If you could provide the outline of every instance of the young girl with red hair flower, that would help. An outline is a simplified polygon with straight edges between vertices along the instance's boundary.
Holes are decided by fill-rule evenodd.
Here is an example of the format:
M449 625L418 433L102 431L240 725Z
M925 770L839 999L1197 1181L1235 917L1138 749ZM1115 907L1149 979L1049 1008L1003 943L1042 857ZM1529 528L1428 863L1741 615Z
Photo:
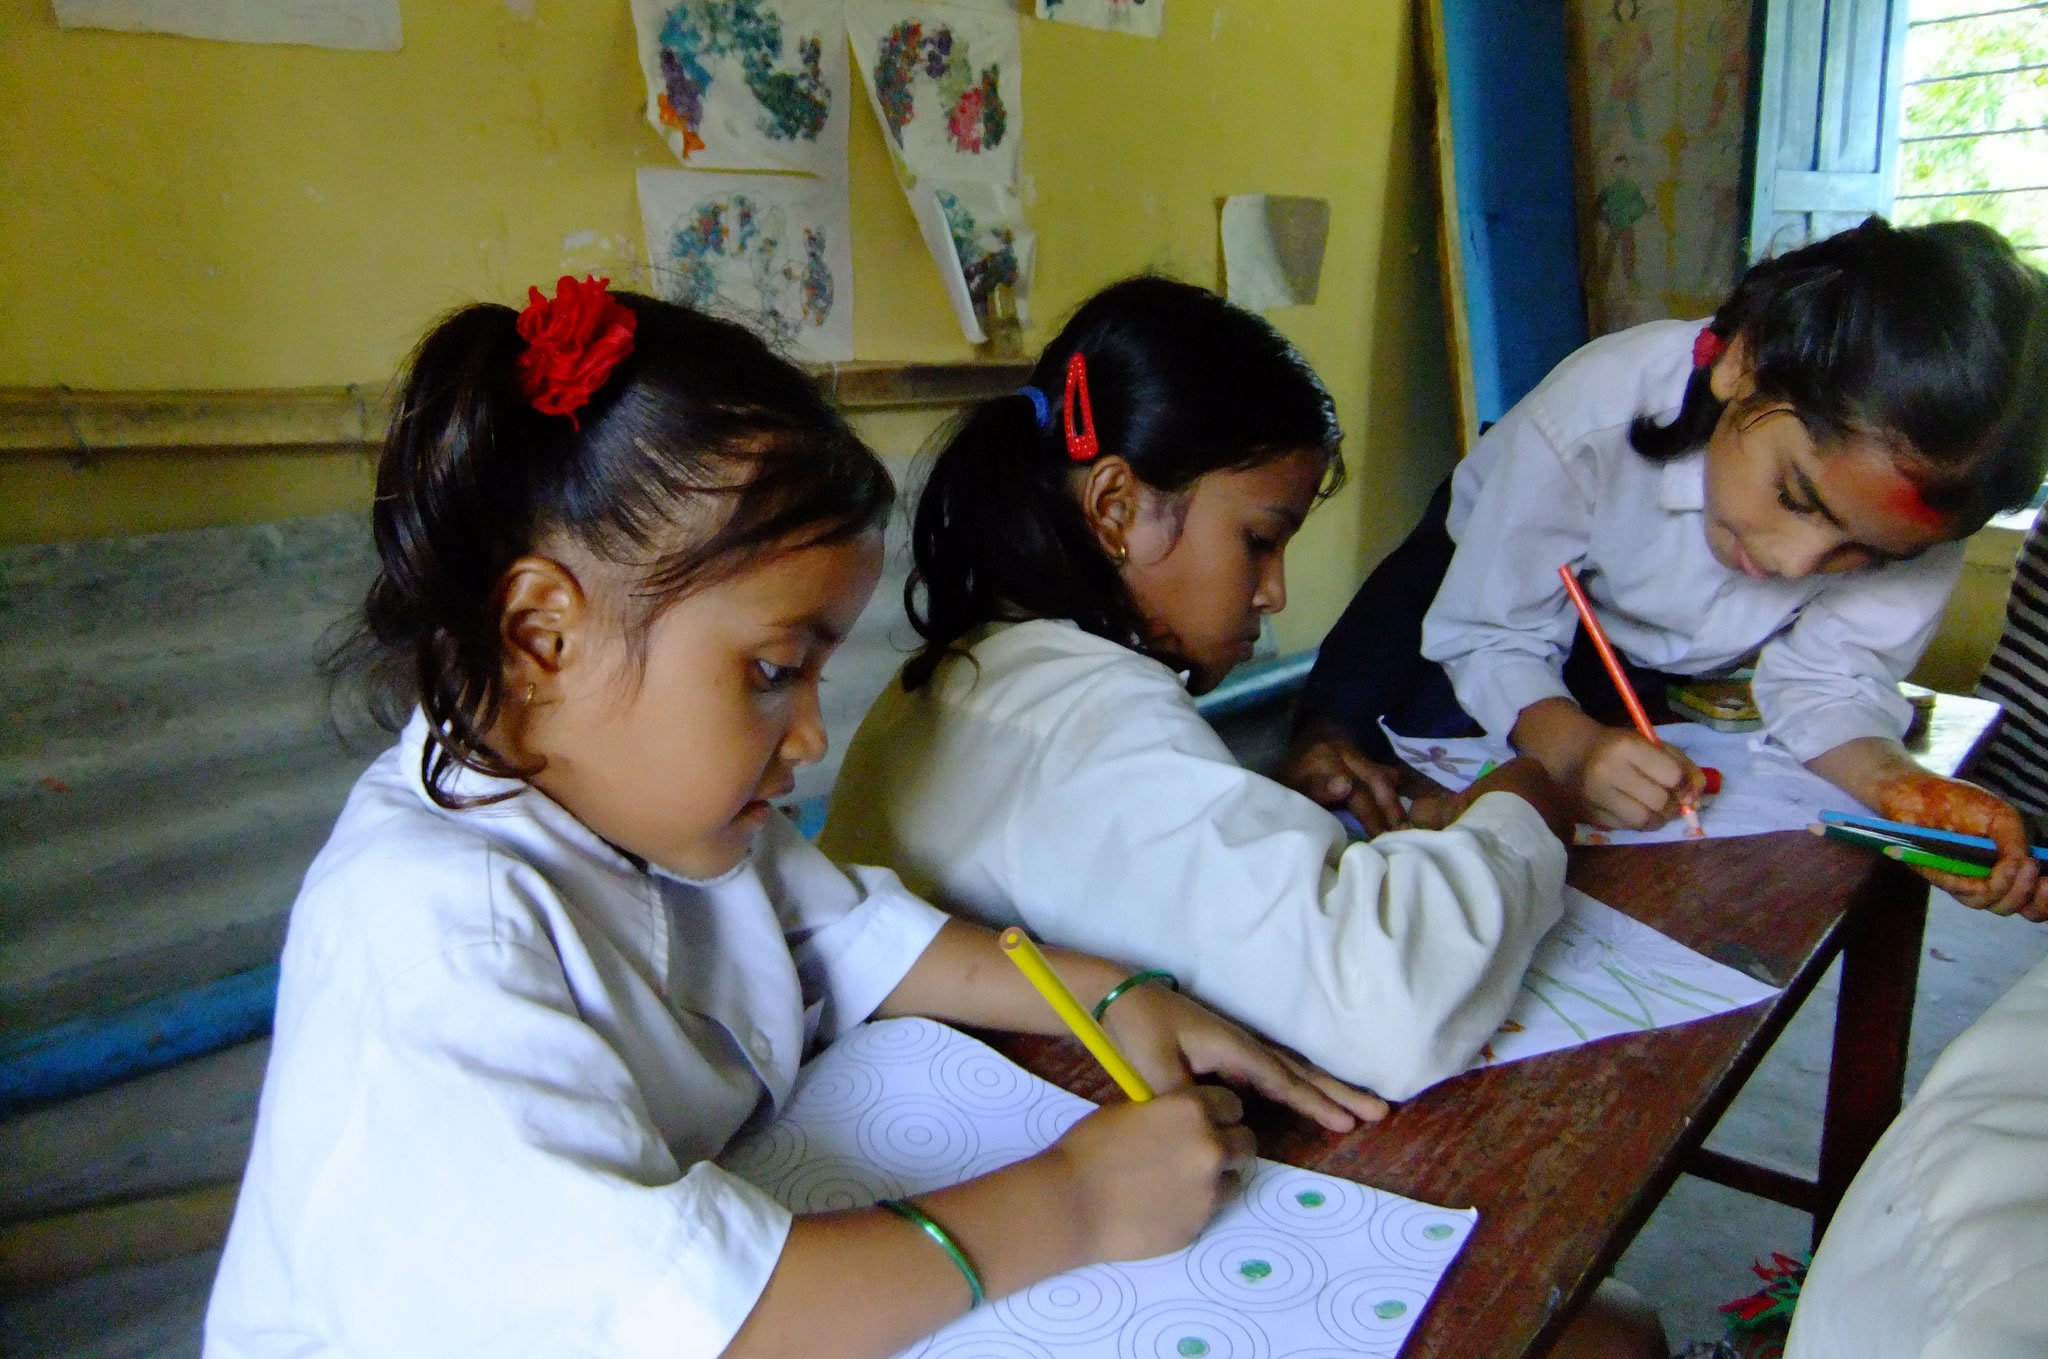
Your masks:
M429 334L414 357L380 463L373 520L381 567L366 601L362 644L402 707L399 739L359 781L293 907L253 1151L206 1322L207 1355L891 1355L989 1296L1098 1260L1154 1256L1187 1243L1254 1154L1232 1093L1189 1083L1201 1071L1244 1081L1341 1131L1385 1108L1159 986L1128 989L1104 1020L1161 1097L1091 1114L1046 1152L966 1184L871 1208L798 1217L712 1161L742 1126L773 1116L810 1048L873 1015L919 1014L1046 1033L1057 1021L983 928L946 920L882 870L835 867L770 806L825 749L817 692L821 669L864 605L880 573L880 519L893 499L886 473L807 379L740 328L682 308L564 278L553 301L462 309ZM1117 989L1126 969L1071 952L1056 961L1086 1004Z

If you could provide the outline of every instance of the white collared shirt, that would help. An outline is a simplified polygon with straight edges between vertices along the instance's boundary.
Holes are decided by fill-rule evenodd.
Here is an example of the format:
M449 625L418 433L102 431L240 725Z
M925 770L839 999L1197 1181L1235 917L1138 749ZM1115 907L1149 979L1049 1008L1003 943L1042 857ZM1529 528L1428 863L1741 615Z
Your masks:
M716 881L692 882L641 869L536 790L463 772L459 792L517 791L508 801L453 813L430 803L419 781L425 722L417 713L399 741L363 774L294 904L285 947L274 1038L252 1153L206 1322L208 1356L559 1354L713 1356L724 1350L766 1283L790 1225L785 1209L709 1162L748 1120L769 1117L788 1093L806 1048L866 1019L928 945L944 918L879 869L838 870L777 815L758 836L750 859Z
M1166 666L1064 621L1036 621L992 628L967 637L968 658L951 657L917 694L888 684L849 745L820 842L827 852L890 865L930 899L993 926L1021 924L1055 944L1177 974L1185 991L1344 1078L1400 1099L1465 1068L1505 1016L1538 940L1560 916L1565 850L1530 805L1507 793L1484 796L1448 831L1400 831L1353 844L1337 818L1310 800L1238 764Z
M1680 406L1701 321L1660 321L1598 339L1570 356L1484 435L1455 473L1448 528L1459 549L1424 622L1422 653L1445 666L1461 705L1491 735L1504 739L1522 710L1544 698L1569 696L1560 676L1578 621L1556 572L1562 563L1574 566L1612 644L1637 665L1684 674L1711 674L1732 668L1760 649L1753 689L1770 737L1804 761L1851 739L1902 735L1911 711L1896 689L1930 640L1962 567L1963 544L1941 544L1913 560L1842 575L1756 581L1714 560L1704 526L1704 450L1659 466L1633 450L1627 427L1641 413L1667 423Z

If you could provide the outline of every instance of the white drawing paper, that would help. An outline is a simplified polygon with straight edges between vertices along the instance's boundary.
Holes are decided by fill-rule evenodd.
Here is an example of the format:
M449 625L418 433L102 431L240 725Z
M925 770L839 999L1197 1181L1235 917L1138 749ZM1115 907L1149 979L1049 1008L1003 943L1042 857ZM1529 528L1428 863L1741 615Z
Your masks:
M1860 810L1861 804L1844 791L1810 771L1782 751L1749 734L1720 732L1701 724L1685 722L1657 726L1659 740L1686 752L1698 765L1721 771L1722 792L1703 801L1698 809L1705 838L1726 838L1801 829L1819 820L1824 810ZM1487 761L1504 762L1515 754L1506 744L1482 737L1448 738L1404 737L1391 732L1382 720L1382 726L1400 759L1454 793L1472 784ZM1641 831L1578 827L1577 843L1619 845L1681 841L1688 837L1683 820L1675 819L1657 830Z
M1541 940L1506 1021L1473 1064L1474 1068L1523 1059L1613 1036L1678 1025L1752 1005L1777 994L1779 990L1708 958L1569 885L1564 890L1565 915Z
M701 169L797 171L839 180L846 176L846 143L851 94L843 0L632 0L649 122L684 164Z
M1316 302L1327 239L1331 205L1326 198L1255 194L1226 197L1220 212L1220 231L1225 263L1225 290L1228 301L1245 308L1259 310Z
M636 176L655 289L663 297L742 322L795 361L845 362L853 358L851 250L848 193L845 182L786 175L724 175L685 171L641 169Z
M924 182L906 188L916 223L936 264L963 335L972 343L983 343L987 337L980 318L994 287L1009 286L1020 321L1029 322L1028 300L1035 255L1035 236L1024 219L1018 195L1005 185Z
M1262 1160L1242 1192L1187 1249L1150 1260L1097 1265L1055 1277L965 1316L904 1352L900 1359L1147 1359L1153 1356L1395 1356L1478 1219L1475 1211L1441 1209L1348 1181ZM1056 1140L1094 1106L1037 1078L973 1039L932 1021L904 1018L863 1025L806 1066L780 1119L729 1146L719 1163L797 1212L844 1210L954 1184L1030 1156Z
M1039 18L1155 38L1159 37L1163 29L1163 12L1165 0L1036 0L1035 15Z
M400 50L402 40L398 0L52 0L55 16L60 28L92 28L171 34L219 41L305 45L344 50Z
M982 5L911 3L906 0L851 0L846 9L848 34L885 141L902 174L912 179L1014 186L1018 179L1018 148L1022 119L1020 34L1016 11Z

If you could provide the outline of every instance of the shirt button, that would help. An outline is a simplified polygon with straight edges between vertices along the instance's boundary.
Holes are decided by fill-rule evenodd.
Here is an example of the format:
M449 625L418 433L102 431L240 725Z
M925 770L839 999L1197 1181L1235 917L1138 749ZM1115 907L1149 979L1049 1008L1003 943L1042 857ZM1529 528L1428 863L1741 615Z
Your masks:
M756 1029L749 1039L748 1050L757 1063L768 1064L773 1059L773 1046L766 1035Z

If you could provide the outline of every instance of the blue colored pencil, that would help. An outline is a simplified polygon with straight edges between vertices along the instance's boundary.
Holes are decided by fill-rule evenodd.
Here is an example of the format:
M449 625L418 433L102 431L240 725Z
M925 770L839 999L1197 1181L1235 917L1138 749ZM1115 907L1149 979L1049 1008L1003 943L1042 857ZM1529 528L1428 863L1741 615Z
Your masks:
M1960 846L1996 853L1996 844L1989 838L1838 811L1822 811L1823 823L1863 827L1915 843L1920 847L1936 853L1951 852L1947 847ZM2048 862L2048 848L2032 847L2033 857Z

